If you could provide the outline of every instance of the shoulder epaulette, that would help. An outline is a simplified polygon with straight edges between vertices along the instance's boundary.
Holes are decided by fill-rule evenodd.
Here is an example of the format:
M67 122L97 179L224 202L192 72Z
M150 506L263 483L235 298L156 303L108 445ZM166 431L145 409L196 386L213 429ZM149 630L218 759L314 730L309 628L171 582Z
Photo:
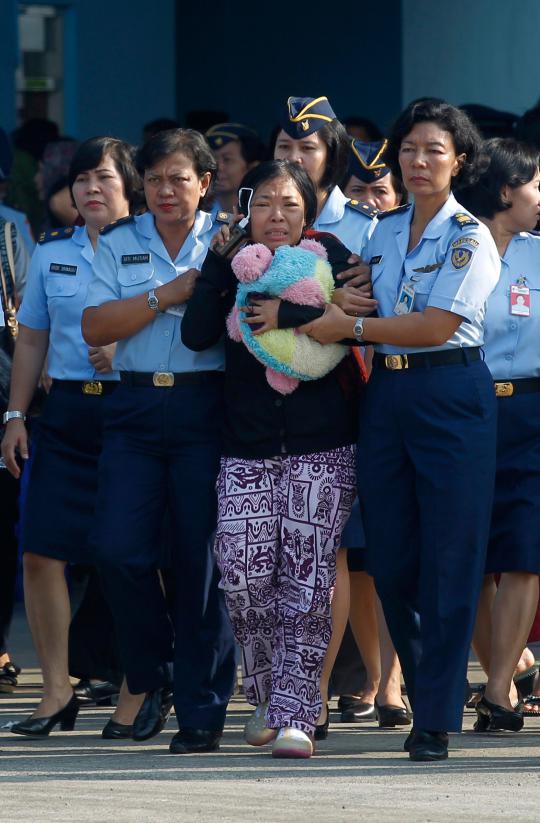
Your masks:
M480 224L472 216L466 213L458 212L452 216L452 220L458 225L462 228L469 226L477 226Z
M225 211L218 211L213 221L217 223L229 224L233 222L234 215Z
M75 230L73 226L66 227L52 230L52 231L42 233L39 237L38 242L40 245L56 240L64 239L68 238L72 236Z
M377 217L379 221L388 217L403 213L410 209L412 204L408 203L378 213Z
M378 210L367 203L361 202L354 199L350 199L346 204L346 206L356 212L360 213L369 218L372 219L378 214Z
M100 234L103 235L108 233L112 230L122 225L130 223L134 221L134 215L130 215L123 218L121 218L111 223L100 229Z

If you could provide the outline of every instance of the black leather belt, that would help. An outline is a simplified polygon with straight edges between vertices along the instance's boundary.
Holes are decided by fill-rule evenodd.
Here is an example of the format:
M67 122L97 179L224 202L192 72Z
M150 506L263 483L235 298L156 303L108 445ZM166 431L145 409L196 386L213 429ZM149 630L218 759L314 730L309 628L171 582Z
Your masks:
M118 380L103 381L97 380L85 381L65 380L53 379L53 387L58 390L74 393L82 394L90 396L98 396L112 393L118 387Z
M495 381L494 385L496 397L508 397L513 395L540 392L540 378L523 378L510 381Z
M120 374L120 380L123 384L135 387L149 387L168 388L181 385L199 385L205 383L214 382L219 377L223 377L223 372L215 371L204 371L180 373L164 372L134 372L122 371Z
M379 369L396 370L420 368L427 368L446 365L465 364L477 361L481 359L480 347L462 347L430 352L421 352L406 354L396 354L386 355L376 352L373 358L373 367Z

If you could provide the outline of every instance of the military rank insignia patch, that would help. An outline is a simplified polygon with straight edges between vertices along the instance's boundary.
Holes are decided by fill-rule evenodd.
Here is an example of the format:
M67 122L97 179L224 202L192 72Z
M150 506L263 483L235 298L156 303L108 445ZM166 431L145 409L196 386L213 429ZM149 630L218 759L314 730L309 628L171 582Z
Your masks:
M457 248L452 251L451 258L451 263L455 269L460 269L464 267L468 264L472 257L473 252L471 250L464 248Z
M460 213L458 212L451 217L458 226L463 229L467 226L479 226L478 221L474 219L471 215L464 213Z

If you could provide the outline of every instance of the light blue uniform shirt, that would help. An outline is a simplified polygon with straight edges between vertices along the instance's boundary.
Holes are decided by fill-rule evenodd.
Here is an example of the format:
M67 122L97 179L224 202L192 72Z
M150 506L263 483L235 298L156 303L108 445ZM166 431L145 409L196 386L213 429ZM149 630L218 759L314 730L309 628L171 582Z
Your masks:
M337 185L331 192L326 201L312 228L319 231L333 234L352 252L364 258L364 248L377 223L377 219L365 213L347 205L350 201Z
M413 311L421 312L428 306L452 312L462 317L463 321L451 338L441 346L428 348L404 348L383 344L375 344L375 350L387 354L481 346L484 339L483 329L487 300L497 283L500 272L500 259L493 239L488 229L463 209L452 194L426 227L418 244L407 253L414 206L397 210L380 219L367 244L365 258L371 265L373 293L378 302L379 317L392 317L403 283L414 287ZM463 215L461 224L455 215ZM471 218L475 224L465 224Z
M36 330L49 330L48 372L51 377L62 380L118 380L118 375L114 373L102 374L97 372L88 361L88 347L81 334L81 317L85 304L89 285L93 277L92 270L93 249L85 227L75 227L72 234L37 245L31 259L26 288L18 316L19 323Z
M143 294L184 274L191 268L200 269L205 258L215 227L209 213L198 211L192 228L174 261L170 257L156 228L153 215L148 212L109 230L100 236L93 266L95 275L86 300L86 307L99 306L112 300L126 299ZM164 371L177 373L210 370L224 370L224 353L221 343L202 352L193 352L183 345L180 334L181 316L168 313L158 313L150 323L131 337L118 342L114 362L115 368L121 371L149 372Z
M15 223L18 233L25 245L28 255L32 254L36 244L32 234L31 228L28 220L26 216L23 212L12 208L0 202L0 217L2 217L7 221Z
M512 238L501 261L501 274L500 279L488 302L485 326L485 347L486 362L494 378L505 381L515 379L540 376L540 237L522 231ZM510 286L516 284L520 278L525 278L525 284L530 290L530 316L515 316L510 313Z

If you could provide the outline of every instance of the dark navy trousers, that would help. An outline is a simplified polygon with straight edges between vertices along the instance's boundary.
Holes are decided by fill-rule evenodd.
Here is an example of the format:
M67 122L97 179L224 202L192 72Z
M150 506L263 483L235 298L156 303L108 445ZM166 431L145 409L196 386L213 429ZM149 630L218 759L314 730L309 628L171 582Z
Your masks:
M361 415L358 454L358 485L368 547L368 561L402 668L416 728L437 731L460 731L468 656L485 562L494 487L496 446L496 403L491 375L483 362L396 371L373 369Z
M169 388L121 386L107 401L103 452L100 462L96 525L92 537L117 630L121 656L130 692L139 693L162 686L168 677L166 662L171 660L171 647L174 642L174 701L179 727L221 730L234 681L235 663L233 634L218 581L211 540L216 524L217 509L215 485L220 459L219 424L222 411L221 379L217 378L198 385L185 384ZM175 592L173 605L169 613L156 569L163 563L161 528L166 512L170 520L170 562Z

